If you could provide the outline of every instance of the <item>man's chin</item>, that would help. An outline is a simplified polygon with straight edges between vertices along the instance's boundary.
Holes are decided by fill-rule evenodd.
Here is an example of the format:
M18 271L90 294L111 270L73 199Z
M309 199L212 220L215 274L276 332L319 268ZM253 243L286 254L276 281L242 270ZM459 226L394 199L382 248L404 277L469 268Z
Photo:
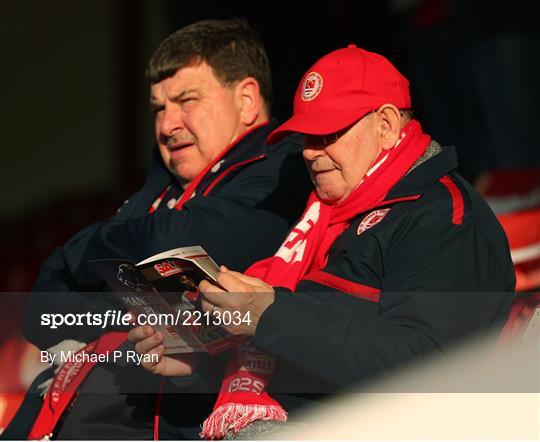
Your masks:
M198 176L200 172L192 169L188 169L180 166L175 166L177 167L170 168L171 173L173 174L184 189Z
M316 192L318 196L321 201L327 204L331 204L335 202L334 199L331 194L328 193L323 190L317 190Z
M339 191L335 189L329 188L325 186L315 186L315 190L320 200L327 204L334 204L344 199L344 193Z

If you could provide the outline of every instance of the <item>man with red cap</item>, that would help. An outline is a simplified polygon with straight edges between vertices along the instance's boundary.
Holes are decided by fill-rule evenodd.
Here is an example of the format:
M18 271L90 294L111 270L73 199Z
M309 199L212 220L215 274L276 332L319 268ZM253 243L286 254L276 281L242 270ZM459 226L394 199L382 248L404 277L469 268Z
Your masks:
M303 215L274 256L251 266L244 274L222 268L217 285L202 281L203 309L213 312L240 311L251 315L251 324L225 326L229 332L247 337L232 357L213 414L204 423L202 436L221 439L229 432L235 433L255 421L283 421L306 398L345 389L429 353L444 354L451 345L466 337L498 332L505 322L514 293L515 277L506 237L492 212L472 187L455 172L457 161L454 147L443 148L429 137L412 115L408 81L386 58L351 45L324 56L306 72L296 92L293 116L268 136L272 144L291 131L303 135L303 155L314 186ZM193 368L182 370L162 356L161 336L149 328L132 330L131 337L138 351L161 354L158 364L149 364L146 368L164 375L187 375Z

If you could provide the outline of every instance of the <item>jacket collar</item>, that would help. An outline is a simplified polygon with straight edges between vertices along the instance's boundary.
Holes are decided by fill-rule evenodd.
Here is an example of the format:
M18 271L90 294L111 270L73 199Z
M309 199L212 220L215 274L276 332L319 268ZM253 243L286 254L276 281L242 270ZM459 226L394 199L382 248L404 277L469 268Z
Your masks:
M196 187L197 194L205 193L205 190L216 180L220 179L230 171L243 164L249 163L266 157L268 147L265 142L266 138L278 125L277 121L271 120L255 127L241 136L225 149L226 151L225 155L215 163L213 167L208 171Z
M453 170L457 168L458 164L456 152L454 146L444 147L441 152L426 161L415 168L395 185L386 196L385 201L408 197L415 195L420 195L441 178Z

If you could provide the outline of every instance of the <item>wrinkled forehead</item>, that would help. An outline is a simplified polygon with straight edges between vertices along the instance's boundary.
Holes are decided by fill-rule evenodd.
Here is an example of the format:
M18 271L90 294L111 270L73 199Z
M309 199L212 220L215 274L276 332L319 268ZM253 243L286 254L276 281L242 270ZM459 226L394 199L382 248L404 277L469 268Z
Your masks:
M153 100L175 99L179 96L188 92L199 93L204 93L219 88L225 88L214 74L213 70L205 61L197 63L191 64L180 68L171 76L161 81L150 86L150 99Z

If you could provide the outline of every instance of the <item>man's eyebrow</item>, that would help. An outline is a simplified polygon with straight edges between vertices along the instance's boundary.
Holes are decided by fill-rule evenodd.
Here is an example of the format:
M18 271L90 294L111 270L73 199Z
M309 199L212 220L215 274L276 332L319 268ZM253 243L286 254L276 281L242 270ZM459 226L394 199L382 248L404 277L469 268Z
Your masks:
M192 93L198 93L198 90L195 88L191 88L189 89L183 90L183 91L172 96L171 99L172 101L176 101L181 99L186 95Z
M157 107L162 106L162 102L157 98L153 95L151 95L149 101L149 105L152 107Z
M192 93L198 93L198 89L194 88L190 88L182 91L171 97L170 98L171 101L176 101L180 100L186 95ZM151 96L149 102L150 106L156 108L154 107L158 107L163 106L163 103L158 99L154 96Z

